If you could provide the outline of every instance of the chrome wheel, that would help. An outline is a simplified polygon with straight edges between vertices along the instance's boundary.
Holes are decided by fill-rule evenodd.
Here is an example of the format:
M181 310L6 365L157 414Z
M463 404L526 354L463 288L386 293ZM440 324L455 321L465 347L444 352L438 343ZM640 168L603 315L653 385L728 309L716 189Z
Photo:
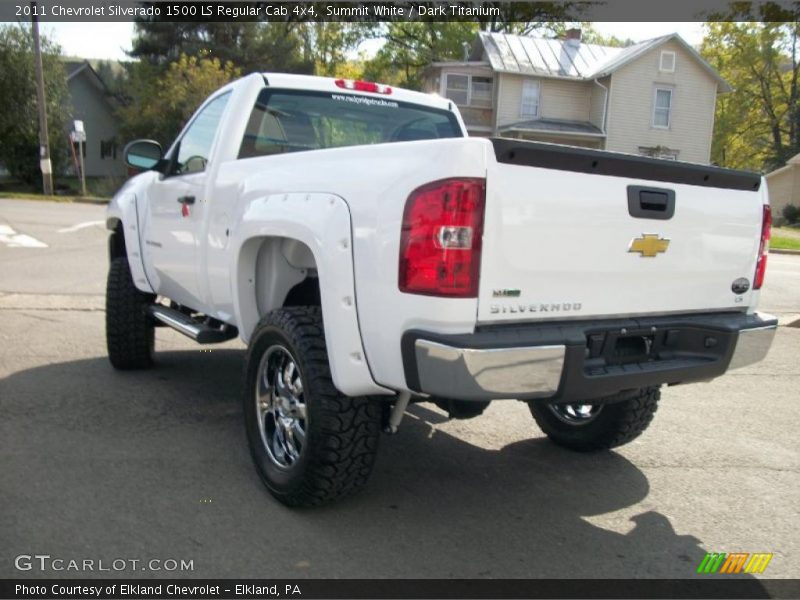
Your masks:
M557 418L566 423L573 425L582 425L590 422L596 418L603 408L603 404L589 404L573 403L569 404L557 403L552 403L547 405Z
M268 348L260 360L257 376L256 391L256 412L261 439L270 458L279 468L286 469L292 467L299 459L306 444L307 415L302 377L296 361L284 346L275 345Z

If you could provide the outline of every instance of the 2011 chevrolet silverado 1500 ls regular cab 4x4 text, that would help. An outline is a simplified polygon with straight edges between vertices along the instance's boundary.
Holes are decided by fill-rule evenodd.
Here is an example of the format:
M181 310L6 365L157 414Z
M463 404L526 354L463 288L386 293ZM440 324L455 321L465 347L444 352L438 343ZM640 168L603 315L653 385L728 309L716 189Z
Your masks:
M706 381L764 357L771 343L777 320L755 311L767 261L770 217L766 188L757 174L607 152L508 139L468 138L457 108L447 99L367 82L278 74L253 74L223 87L204 102L165 154L157 143L141 139L126 146L127 164L147 170L127 181L108 208L110 263L107 293L107 346L111 363L118 369L146 368L153 363L154 326L169 326L203 344L239 337L248 344L242 405L251 453L260 476L273 495L288 505L314 505L362 488L372 469L381 430L395 431L409 402L432 401L456 418L478 416L493 399L526 401L536 422L554 442L576 450L607 449L635 439L652 421L662 385Z

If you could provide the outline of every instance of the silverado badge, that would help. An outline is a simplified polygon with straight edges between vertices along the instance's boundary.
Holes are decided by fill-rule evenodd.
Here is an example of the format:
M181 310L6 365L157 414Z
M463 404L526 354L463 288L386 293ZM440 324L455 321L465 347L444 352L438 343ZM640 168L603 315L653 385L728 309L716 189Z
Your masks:
M668 248L670 240L665 238L661 238L658 234L644 234L639 238L634 238L631 242L629 246L628 252L639 252L641 257L655 257L660 253L664 253Z

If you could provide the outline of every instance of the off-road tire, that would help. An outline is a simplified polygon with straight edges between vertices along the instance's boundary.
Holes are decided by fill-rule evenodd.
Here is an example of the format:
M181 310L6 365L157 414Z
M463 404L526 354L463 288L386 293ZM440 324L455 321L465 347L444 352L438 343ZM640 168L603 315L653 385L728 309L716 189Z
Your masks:
M660 387L650 387L602 399L605 404L595 417L586 423L568 423L558 417L546 402L529 402L529 408L537 424L554 443L573 450L585 452L610 449L629 443L645 431L654 417L660 397Z
M149 368L153 363L154 341L154 326L146 308L154 301L154 296L140 291L135 287L126 256L112 259L109 269L106 294L106 335L108 356L111 363L116 369L125 370Z
M243 403L246 429L252 458L263 482L272 495L284 504L293 507L320 505L355 493L367 483L376 458L381 427L382 403L368 397L347 397L333 386L326 348L321 310L317 307L294 306L272 311L259 322L251 339L246 357ZM288 349L300 371L307 414L305 443L296 462L287 468L276 465L267 452L261 437L255 398L260 361L265 352L276 344Z

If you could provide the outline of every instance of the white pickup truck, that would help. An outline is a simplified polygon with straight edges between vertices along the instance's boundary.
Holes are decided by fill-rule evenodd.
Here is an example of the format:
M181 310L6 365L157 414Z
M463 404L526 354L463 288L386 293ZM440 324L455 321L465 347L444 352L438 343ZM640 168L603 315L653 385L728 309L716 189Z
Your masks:
M758 174L608 152L506 139L468 138L457 108L447 99L367 82L278 74L253 74L223 87L204 102L165 154L157 143L141 139L126 146L126 163L145 171L130 179L114 197L108 209L110 264L107 293L107 348L112 365L123 370L152 365L155 326L169 326L204 345L239 337L248 344L243 397L247 436L256 468L272 495L291 506L319 504L359 490L370 476L381 430L395 432L409 402L434 402L455 418L478 416L493 399L526 401L538 425L554 442L576 450L606 449L628 442L645 430L657 407L660 385L706 381L764 357L772 341L777 320L755 311L767 261L770 217L766 188Z

